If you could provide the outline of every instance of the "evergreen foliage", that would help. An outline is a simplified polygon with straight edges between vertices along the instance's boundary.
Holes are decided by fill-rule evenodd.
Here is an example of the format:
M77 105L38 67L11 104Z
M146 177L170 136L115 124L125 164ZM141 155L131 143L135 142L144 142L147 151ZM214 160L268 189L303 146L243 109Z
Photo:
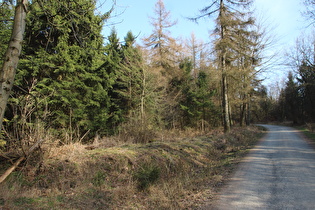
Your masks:
M304 120L309 121L307 122L314 121L315 121L315 109L314 111L315 103L315 71L314 64L308 64L304 61L298 70L298 74L297 79L299 87L298 88L300 96L301 94L302 109L304 112Z
M300 117L300 110L299 112L300 107L299 104L301 100L300 101L298 86L296 82L295 83L294 78L291 71L290 73L289 71L288 77L288 81L286 82L286 86L284 90L284 95L285 101L283 102L287 105L285 106L286 120L294 121L293 122L293 124L297 124L299 120L298 119L299 115Z
M294 124L311 123L315 121L315 113L314 109L315 97L315 74L314 67L315 63L314 50L314 39L311 35L311 37L304 36L297 40L295 48L287 55L287 60L289 65L294 69L294 73L290 72L288 75L287 81L284 87L281 91L280 97L276 104L275 115L280 120L291 120Z
M3 59L2 59L5 53L8 46L9 41L12 28L13 18L14 14L14 10L13 6L8 2L10 1L2 1L4 2L0 3L0 59L0 65L2 68Z
M143 89L144 74L142 57L140 51L134 45L136 38L131 32L128 32L124 40L125 44L122 46L115 30L113 29L108 39L108 43L105 48L106 60L101 69L106 72L107 77L103 82L109 86L108 93L110 100L110 106L109 108L110 116L106 125L115 132L116 132L119 125L127 120L128 117L131 117L131 113L137 110L139 114L139 110L141 105L141 100Z
M34 103L33 107L43 119L48 126L79 137L88 132L94 133L102 129L108 117L107 87L102 85L102 78L97 68L105 57L102 53L103 49L101 31L104 19L104 16L99 16L94 14L95 6L95 2L91 0L69 1L60 0L56 1L37 1L32 3L29 8L25 38L26 42L23 55L16 78L15 97L20 99L29 95L37 98L40 103ZM11 103L14 111L14 106L19 104Z
M210 87L210 84L208 79L209 75L202 71L199 72L196 81L192 76L191 71L193 66L191 61L189 59L185 59L180 66L185 72L186 76L182 84L181 91L182 89L183 98L180 104L181 109L183 118L184 118L183 123L184 126L195 127L205 130L205 124L210 125L210 127L216 126L220 118L219 113L214 104L212 97L214 96L215 90Z

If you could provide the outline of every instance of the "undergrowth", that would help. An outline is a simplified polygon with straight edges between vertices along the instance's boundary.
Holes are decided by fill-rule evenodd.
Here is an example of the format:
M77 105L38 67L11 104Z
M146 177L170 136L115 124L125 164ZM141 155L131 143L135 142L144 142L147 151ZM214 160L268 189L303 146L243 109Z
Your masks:
M301 126L295 127L298 129L303 132L306 137L312 141L315 142L315 135L314 126L304 125L306 126Z
M107 144L108 139L99 139L91 145L84 145L78 142L66 145L55 145L49 144L43 145L41 159L31 162L26 162L4 182L0 186L0 209L118 209L185 209L194 208L212 197L217 187L221 185L224 180L233 169L236 163L261 136L262 131L258 127L252 126L245 128L235 128L229 134L225 134L220 130L215 130L204 135L192 135L185 138L175 133L155 135L155 140L145 144L137 144L125 143Z

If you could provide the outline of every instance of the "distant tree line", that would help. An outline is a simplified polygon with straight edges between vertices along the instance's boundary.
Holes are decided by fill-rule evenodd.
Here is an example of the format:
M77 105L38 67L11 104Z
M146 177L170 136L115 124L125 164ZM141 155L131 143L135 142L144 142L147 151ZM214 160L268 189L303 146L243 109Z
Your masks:
M288 74L284 85L279 91L279 96L275 98L266 94L262 104L264 119L267 121L289 121L296 125L301 125L307 123L315 123L315 43L314 32L308 35L304 34L297 39L294 47L284 55L285 59L284 65L292 69ZM306 10L302 13L311 26L308 27L313 27L315 18L315 2L312 0L303 0Z
M295 124L299 124L312 123L315 121L315 50L314 46L315 42L314 37L310 38L306 37L302 37L297 40L295 49L292 50L287 56L290 61L289 65L293 68L293 71L289 72L287 78L286 82L284 86L281 90L280 95L274 106L274 117L279 121L291 121Z

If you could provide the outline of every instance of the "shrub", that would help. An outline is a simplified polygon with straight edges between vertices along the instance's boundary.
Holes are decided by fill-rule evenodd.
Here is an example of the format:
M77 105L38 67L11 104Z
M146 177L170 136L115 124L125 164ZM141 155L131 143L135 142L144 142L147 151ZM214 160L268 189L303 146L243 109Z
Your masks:
M139 169L134 175L134 177L138 182L138 187L140 190L144 190L148 188L150 185L154 183L159 179L160 175L160 168L157 166L156 165L147 163L148 164L143 164Z

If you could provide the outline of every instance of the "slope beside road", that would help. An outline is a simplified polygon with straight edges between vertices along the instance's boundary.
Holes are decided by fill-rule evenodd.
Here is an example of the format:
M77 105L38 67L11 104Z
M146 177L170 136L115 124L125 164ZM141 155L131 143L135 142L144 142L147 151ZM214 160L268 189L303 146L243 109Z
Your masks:
M202 207L201 209L223 209L221 210L239 209L315 209L315 151L303 138L297 130L288 127L271 125L261 125L268 129L268 133L264 138L251 152L240 165L239 169L235 173L231 179L219 194L218 199L214 204Z

